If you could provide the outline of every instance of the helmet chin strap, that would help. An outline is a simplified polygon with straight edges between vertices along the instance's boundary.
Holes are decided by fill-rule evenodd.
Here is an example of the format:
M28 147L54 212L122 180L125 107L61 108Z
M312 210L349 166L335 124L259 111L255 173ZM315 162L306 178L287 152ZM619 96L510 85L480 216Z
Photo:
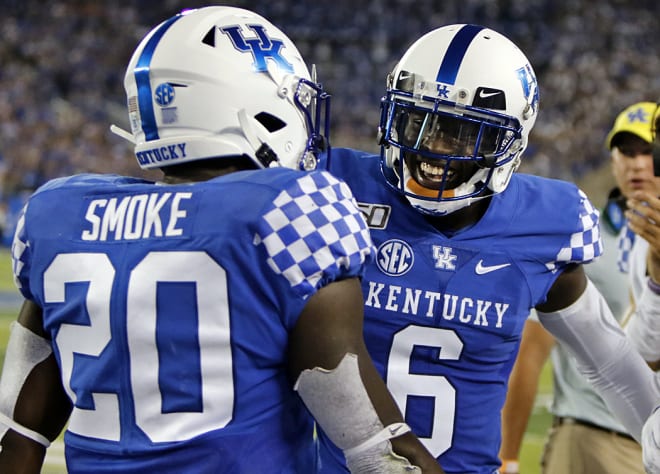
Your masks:
M480 200L490 197L492 195L487 195L477 196L451 201L441 201L436 202L417 199L407 194L406 197L412 206L419 212L432 216L445 216L471 205Z
M467 182L463 183L452 190L443 192L443 197L459 197L459 199L447 200L432 200L418 199L413 196L416 195L425 197L438 198L439 191L427 189L415 181L410 172L407 165L403 164L403 179L405 194L408 200L414 208L426 214L440 216L447 215L470 205L476 201L484 198L488 196L462 197L475 191L476 187L474 181L474 177Z

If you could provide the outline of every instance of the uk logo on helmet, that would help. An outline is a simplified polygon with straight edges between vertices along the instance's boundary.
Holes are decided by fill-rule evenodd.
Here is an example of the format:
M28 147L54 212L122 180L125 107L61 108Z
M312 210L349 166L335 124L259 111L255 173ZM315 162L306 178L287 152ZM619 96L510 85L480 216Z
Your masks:
M254 59L254 67L256 72L263 72L267 71L267 59L273 60L279 68L289 73L294 73L293 65L282 56L281 51L284 44L282 40L271 38L267 34L263 25L246 25L258 36L246 39L240 26L233 26L220 28L220 30L229 37L236 49L242 52L250 52Z
M534 111L538 110L539 94L537 80L529 64L526 64L524 67L520 68L516 71L522 87L525 98Z

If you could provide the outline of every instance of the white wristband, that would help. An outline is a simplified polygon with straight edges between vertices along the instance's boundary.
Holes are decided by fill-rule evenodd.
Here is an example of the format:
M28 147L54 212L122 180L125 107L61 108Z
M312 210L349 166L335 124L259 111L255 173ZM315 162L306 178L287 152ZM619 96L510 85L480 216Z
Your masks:
M367 450L372 447L384 441L386 441L392 438L397 437L411 431L411 428L405 423L394 423L389 425L373 436L355 447L344 450L346 457L350 457Z
M502 465L500 470L500 474L518 474L519 470L519 462L516 460L503 460Z

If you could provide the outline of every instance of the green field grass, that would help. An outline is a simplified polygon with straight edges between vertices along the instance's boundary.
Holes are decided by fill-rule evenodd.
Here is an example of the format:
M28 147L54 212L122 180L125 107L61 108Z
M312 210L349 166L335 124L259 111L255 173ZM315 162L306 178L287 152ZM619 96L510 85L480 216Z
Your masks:
M552 416L549 411L550 402L552 393L552 369L549 360L544 367L541 377L535 407L528 426L523 442L520 458L520 474L540 474L540 460L546 436L552 421Z
M0 291L16 291L16 288L14 284L13 279L11 265L11 259L9 250L2 248L4 249L0 249Z
M546 364L541 378L536 407L530 420L529 427L525 435L521 456L521 466L520 473L525 474L540 474L540 468L539 462L546 433L550 425L551 419L545 401L549 399L552 389L552 378L550 365ZM42 474L66 474L63 458L63 446L60 438L48 451L45 465ZM10 324L16 317L18 308L0 310L0 362L4 361L4 357ZM16 291L12 277L9 253L5 250L0 250L0 291Z

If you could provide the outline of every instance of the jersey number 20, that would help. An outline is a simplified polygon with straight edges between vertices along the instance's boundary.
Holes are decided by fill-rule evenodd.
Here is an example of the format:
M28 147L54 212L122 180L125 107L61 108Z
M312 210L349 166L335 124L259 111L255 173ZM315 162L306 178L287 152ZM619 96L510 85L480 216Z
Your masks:
M126 329L130 366L130 384L136 423L152 442L170 442L186 440L205 432L221 428L231 420L234 398L233 390L223 387L233 387L232 356L229 341L229 319L225 270L204 252L175 251L171 252L150 252L130 271L126 299ZM64 388L75 403L74 354L98 357L111 341L111 305L116 271L108 256L102 253L59 254L44 273L44 295L46 303L61 303L65 301L65 287L67 283L88 282L86 304L90 325L62 324L55 340L60 356ZM199 352L202 381L203 412L173 412L163 413L161 388L158 379L159 356L156 341L158 318L156 303L156 291L159 282L182 282L194 282L196 287L198 327ZM121 432L120 425L119 399L117 393L92 393L94 409L74 407L69 423L69 431L88 437L119 441ZM140 353L139 359L129 355ZM223 383L207 383L213 380Z

